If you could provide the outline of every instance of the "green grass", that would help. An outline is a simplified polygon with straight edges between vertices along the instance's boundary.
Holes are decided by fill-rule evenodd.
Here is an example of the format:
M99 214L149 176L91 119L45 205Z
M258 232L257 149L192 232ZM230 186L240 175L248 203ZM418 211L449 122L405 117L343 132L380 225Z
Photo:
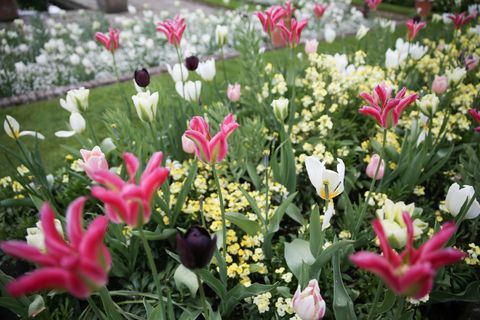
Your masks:
M40 150L42 154L42 158L48 170L51 171L65 164L65 155L69 153L72 148L76 150L81 146L75 138L61 139L54 136L55 131L67 130L67 125L69 113L60 106L58 98L30 103L20 106L5 108L0 110L0 121L3 122L7 114L12 116L18 120L22 130L33 130L38 131L46 136L45 140L40 142ZM126 108L120 89L129 97L135 93L131 80L127 82L99 87L90 90L89 107L85 115L87 122L91 124L100 140L107 136L107 131L102 120L103 114L108 110L114 108ZM352 52L358 49L367 50L368 49L367 63L383 63L385 49L392 46L396 38L405 34L405 28L401 27L380 48L374 32L370 32L360 43L353 37L338 38L335 42L328 44L321 41L318 51L322 53ZM159 91L160 96L159 105L169 104L177 96L173 82L168 74L152 76L151 90ZM243 73L240 57L226 61L226 67L230 82L243 82L242 78L248 76ZM267 52L265 58L276 66L284 66L288 56L287 50L283 49ZM207 103L218 100L217 95L211 85L204 83L202 90L202 101ZM11 174L13 170L6 160L1 156L0 167L0 177ZM13 149L17 148L15 142L3 132L0 135L0 144ZM223 63L217 61L217 72L216 81L220 84L224 82L222 69ZM21 137L22 141L32 146L33 137ZM368 50L374 44L377 50ZM297 50L303 50L300 46Z
M378 7L379 10L382 11L394 13L404 15L409 17L414 15L416 11L415 12L415 8L411 7L401 6L393 4L383 3L381 3ZM364 2L364 0L352 0L352 4L363 6Z

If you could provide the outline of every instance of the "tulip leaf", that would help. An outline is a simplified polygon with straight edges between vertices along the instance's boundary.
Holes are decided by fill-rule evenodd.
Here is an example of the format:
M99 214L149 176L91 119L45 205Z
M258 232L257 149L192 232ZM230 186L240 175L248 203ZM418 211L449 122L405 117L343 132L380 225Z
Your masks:
M268 227L268 229L270 233L274 233L278 231L280 227L280 223L287 209L297 194L297 192L296 192L289 195L276 210L269 222Z
M181 320L186 320L197 319L202 312L202 310L194 310L184 309L184 311L178 319Z
M145 238L148 240L156 241L160 240L164 240L169 238L178 232L177 231L176 229L168 228L166 229L161 230L163 231L153 231L144 230ZM140 236L140 235L139 231L135 230L134 229L133 234L136 236Z
M255 189L259 190L261 186L261 180L259 175L258 174L256 169L253 164L249 161L247 161L246 164L246 169L249 176L255 188Z
M293 203L291 203L287 208L286 213L289 217L301 225L305 225L305 220L301 214L300 209Z
M190 270L181 264L180 264L177 268L174 274L174 279L176 287L179 289L183 286L186 286L189 290L193 297L194 296L195 296L199 288L198 284L197 277L194 272Z
M354 310L353 303L343 283L341 270L340 269L339 254L338 249L334 254L332 258L333 271L334 281L334 288L333 307L336 320L337 319L343 319L348 320L352 319L357 319Z
M298 280L299 278L300 280L302 269L303 264L311 265L316 261L310 250L309 242L301 239L296 239L289 243L285 243L285 251L284 253L286 262L289 268Z
M246 288L243 284L239 284L227 292L226 296L226 300L224 305L224 309L222 310L222 314L226 319L228 316L239 302L246 298L254 295L258 295L263 293L268 292L276 288L278 284L271 285L267 285L255 283L250 286Z
M163 306L159 304L153 309L149 317L148 316L148 320L160 320L165 319L165 314L164 316L162 308Z
M464 291L457 293L452 293L448 291L434 291L430 293L430 297L429 302L436 303L442 303L454 301L474 302L478 302L480 299L480 281L476 281L469 283L466 287Z
M226 219L228 220L244 231L248 234L252 236L256 235L260 230L260 227L258 223L249 219L245 215L238 213L231 212L227 212L225 215Z
M309 234L310 238L309 240L310 246L310 250L314 256L314 257L318 258L323 249L324 235L320 221L319 208L317 204L313 210L312 210L310 218Z
M220 280L219 280L209 271L205 269L200 269L202 270L198 270L202 280L216 293L221 300L223 300L226 294L225 287Z
M387 312L392 309L395 304L396 300L396 296L392 290L387 290L385 294L384 300L380 306L376 308L375 313L376 314L378 315L383 314Z
M183 183L182 187L178 195L177 196L177 200L174 207L171 220L173 220L172 221L171 225L175 225L177 219L184 205L184 204L189 192L190 192L191 186L197 174L197 168L198 164L197 161L193 161L193 163L189 169L189 172Z
M256 202L250 194L241 187L239 187L239 189L242 193L244 195L253 211L259 218L259 220L261 220L264 224L264 218Z

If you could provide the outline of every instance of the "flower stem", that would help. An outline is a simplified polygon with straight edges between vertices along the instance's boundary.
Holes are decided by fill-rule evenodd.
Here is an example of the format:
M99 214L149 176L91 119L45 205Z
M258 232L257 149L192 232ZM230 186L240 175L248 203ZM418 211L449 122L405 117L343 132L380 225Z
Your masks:
M201 301L204 315L204 319L209 319L208 309L207 306L205 294L204 289L202 283L200 274L198 270L195 271L195 272L197 280L200 296Z
M357 221L354 230L354 237L355 237L359 230L359 228L365 216L369 201L375 185L377 175L381 166L382 160L387 157L385 157L385 148L387 136L387 129L384 129L383 134L382 148L380 154L378 163L375 172L374 177L371 182L369 190L363 207L358 220Z
M147 260L153 276L159 298L159 303L161 311L161 319L165 319L165 310L162 292L160 284L160 281L158 277L158 273L153 257L152 252L144 233L143 227L139 227L139 231L142 242L147 256Z
M400 319L402 315L403 309L404 309L405 299L404 297L399 297L400 300L399 300L396 311L395 310L395 315L393 319L396 320Z
M367 320L369 320L373 319L373 318L377 305L381 291L383 291L383 284L381 280L378 280L379 282L375 293L374 300L368 314Z
M124 99L125 103L127 107L127 111L129 119L130 120L132 120L132 113L130 109L130 105L126 96L124 90L122 90L121 85L119 72L116 61L115 56L115 55L112 51L112 57L114 69L116 76L117 80L117 84L120 91L121 92Z
M212 171L217 189L218 191L218 195L220 204L221 214L222 223L223 249L223 256L226 261L226 256L227 252L226 247L226 224L225 211L223 197L221 188L219 180L216 169L216 165L214 163L212 166Z
M226 70L226 65L224 51L224 47L222 44L221 49L222 65L223 68L224 80L226 84L227 87L229 83Z

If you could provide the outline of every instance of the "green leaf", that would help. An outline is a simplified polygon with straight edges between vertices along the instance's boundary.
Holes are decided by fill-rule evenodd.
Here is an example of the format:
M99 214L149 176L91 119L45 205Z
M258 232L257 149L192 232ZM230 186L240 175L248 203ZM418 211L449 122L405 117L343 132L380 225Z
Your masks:
M228 318L228 315L232 312L236 305L244 299L251 296L261 294L272 290L277 287L277 284L271 285L266 285L255 283L248 287L241 284L236 285L234 288L227 292L226 297L225 307L222 313L224 317Z
M305 225L305 220L303 216L302 216L299 208L293 203L291 203L287 208L286 213L289 217L301 225Z
M191 186L196 176L197 172L197 168L198 164L197 161L193 161L193 163L189 170L188 176L186 177L184 181L181 189L178 195L177 196L177 200L174 207L172 216L171 221L172 219L172 225L175 225L177 219L183 207L188 194L190 192Z
M297 279L300 279L302 267L304 264L311 265L316 261L310 250L309 242L300 239L296 239L289 243L285 243L285 259L288 266Z
M211 271L204 269L202 269L198 271L200 275L202 280L216 293L218 297L222 300L225 298L226 292L225 287L219 279L215 278Z
M33 318L34 317L35 317L44 310L45 310L45 303L41 295L35 295L35 297L32 303L29 305L28 310L28 316Z
M309 238L310 250L314 257L318 258L323 249L324 233L320 221L319 208L317 204L311 213L310 220L309 232L310 240Z
M334 281L334 288L333 307L336 320L337 319L352 320L357 319L354 310L353 303L343 283L339 260L339 254L338 249L333 256L332 260Z
M256 169L253 164L249 161L247 161L246 164L246 169L248 173L255 188L255 189L259 190L261 186L261 180L259 175L258 174Z
M289 195L276 210L269 222L268 229L270 233L274 233L278 231L280 227L280 223L287 209L297 194L297 192L296 192Z
M166 229L161 230L163 231L157 230L159 231L153 231L144 230L145 238L152 241L164 240L169 238L177 233L177 229L168 228ZM140 237L140 233L138 230L134 230L133 233L135 236Z
M256 235L260 230L260 227L258 223L249 219L244 215L239 213L227 212L225 215L226 219L228 220L244 231L248 234L252 236Z
M353 240L342 240L337 242L336 242L331 245L324 250L322 252L318 258L319 259L315 262L317 263L317 261L320 266L322 266L328 262L332 257L335 254L340 250L345 248L350 245L352 245L356 242Z
M179 319L180 320L188 320L197 319L202 312L202 310L194 310L184 309L184 311L181 315Z
M396 300L396 296L392 290L387 290L385 294L384 300L380 306L378 307L377 308L375 314L379 315L387 312L392 309L395 304Z
M263 224L264 222L264 218L256 202L250 194L241 187L239 187L239 189L242 193L244 195L253 211L259 218L262 222Z
M174 274L174 279L176 287L179 289L183 286L186 286L189 290L193 297L194 296L195 296L199 288L198 284L197 277L194 272L193 272L181 264L177 267L177 268Z
M148 318L148 320L160 320L165 319L165 315L163 314L162 305L158 304L153 310Z
M429 301L433 303L442 303L454 301L476 302L480 301L480 281L475 281L468 284L464 291L457 293L453 293L446 291L434 291L430 293L430 297Z

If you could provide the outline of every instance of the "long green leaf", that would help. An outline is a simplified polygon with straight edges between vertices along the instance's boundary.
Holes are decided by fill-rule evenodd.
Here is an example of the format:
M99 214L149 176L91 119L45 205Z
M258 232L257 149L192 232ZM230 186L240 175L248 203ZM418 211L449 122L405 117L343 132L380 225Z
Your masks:
M189 169L189 171L188 175L185 180L184 179L183 185L177 197L177 200L174 207L172 215L172 225L175 225L177 219L182 209L188 194L190 192L191 186L197 174L197 168L198 164L195 160L192 165Z
M225 215L226 219L228 220L244 231L248 234L252 236L254 236L260 231L260 227L258 223L258 222L251 220L243 214L231 212L227 212Z
M341 269L340 271L339 253L340 252L336 251L332 258L333 271L334 281L334 289L333 306L335 317L336 319L349 320L353 320L357 319L354 310L352 301L343 283Z

